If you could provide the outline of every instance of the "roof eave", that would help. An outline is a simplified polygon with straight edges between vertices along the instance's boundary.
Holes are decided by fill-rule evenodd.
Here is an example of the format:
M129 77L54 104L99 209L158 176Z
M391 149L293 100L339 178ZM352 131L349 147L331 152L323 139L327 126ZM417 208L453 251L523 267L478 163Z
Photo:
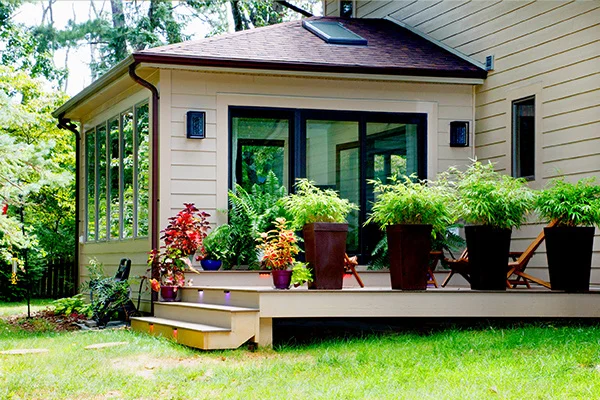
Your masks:
M189 66L268 70L293 71L325 73L380 75L424 76L431 77L484 79L486 78L487 72L479 69L470 71L445 70L410 68L382 67L371 67L360 65L340 65L288 62L259 61L242 59L229 59L192 56L160 54L146 52L133 54L135 61L140 63L180 65Z
M99 90L105 87L120 77L128 72L129 66L136 62L132 54L130 55L113 67L99 78L93 82L88 86L71 98L59 108L52 112L53 117L58 118L82 103Z

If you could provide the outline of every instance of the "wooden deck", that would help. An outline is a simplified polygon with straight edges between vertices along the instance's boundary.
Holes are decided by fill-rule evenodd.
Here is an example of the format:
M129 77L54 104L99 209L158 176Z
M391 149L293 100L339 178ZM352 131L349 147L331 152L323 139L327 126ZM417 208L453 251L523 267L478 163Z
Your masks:
M473 291L466 287L430 288L424 291L407 292L390 289L389 283L375 287L372 282L390 278L384 273L373 274L361 273L367 284L365 288L353 287L350 280L344 280L349 285L341 290L310 290L303 288L276 290L270 286L270 276L266 279L255 273L241 274L246 277L244 283L257 281L263 285L208 285L182 287L181 303L173 304L155 303L155 320L139 318L133 320L134 329L170 337L187 345L204 349L223 348L235 348L247 341L255 342L262 346L271 346L273 337L272 327L274 318L371 318L375 317L396 318L410 317L431 318L446 317L505 318L600 318L600 288L594 288L588 293L571 293L555 292L545 289L515 289L503 291ZM209 279L210 274L201 274L197 280L214 283L223 282L228 273ZM239 278L239 274L231 273L233 282Z

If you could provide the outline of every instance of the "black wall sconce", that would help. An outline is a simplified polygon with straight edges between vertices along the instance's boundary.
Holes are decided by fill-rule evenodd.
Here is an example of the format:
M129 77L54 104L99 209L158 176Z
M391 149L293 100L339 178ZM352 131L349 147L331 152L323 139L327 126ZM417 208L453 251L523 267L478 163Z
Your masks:
M469 147L469 121L454 121L450 123L450 147Z
M192 139L201 139L205 138L205 128L206 124L205 121L205 117L206 113L203 111L187 111L186 116L187 128L186 126L187 133L187 138Z

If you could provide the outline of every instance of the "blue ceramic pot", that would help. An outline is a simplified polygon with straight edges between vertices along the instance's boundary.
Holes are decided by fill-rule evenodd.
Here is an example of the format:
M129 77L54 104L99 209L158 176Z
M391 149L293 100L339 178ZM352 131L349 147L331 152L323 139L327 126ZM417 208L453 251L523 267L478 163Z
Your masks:
M201 265L203 269L203 270L210 271L218 271L222 264L222 260L216 260L204 259L202 260L201 261Z

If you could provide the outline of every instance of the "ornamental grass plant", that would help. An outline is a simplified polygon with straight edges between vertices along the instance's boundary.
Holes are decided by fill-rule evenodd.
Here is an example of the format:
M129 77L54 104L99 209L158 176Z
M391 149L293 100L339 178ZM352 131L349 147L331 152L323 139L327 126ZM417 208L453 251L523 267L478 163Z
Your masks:
M533 191L528 188L526 180L522 178L515 178L495 171L493 163L484 164L476 160L463 172L453 167L444 174L442 181L456 190L456 200L454 204L454 212L457 219L462 218L468 224L489 226L502 229L518 228L527 220L527 215L534 208L535 195Z
M540 216L543 220L550 221L557 221L557 226L568 226L572 227L581 226L600 226L600 185L596 185L596 177L584 178L575 183L567 182L564 177L551 180L547 187L537 195L535 205Z
M371 214L365 224L375 223L384 229L387 225L404 224L427 224L433 226L433 234L444 232L453 221L449 204L452 200L453 194L446 185L434 185L425 180L418 180L413 177L404 176L400 181L393 176L391 184L385 184L378 180L370 180L369 183L374 185L374 191L376 195L376 200L373 206Z
M295 186L296 192L287 196L282 199L285 208L293 218L292 223L294 229L300 229L307 224L319 222L344 223L349 213L354 210L358 210L358 206L346 199L340 198L339 194L333 190L329 189L323 190L317 187L313 182L304 178L297 180Z

